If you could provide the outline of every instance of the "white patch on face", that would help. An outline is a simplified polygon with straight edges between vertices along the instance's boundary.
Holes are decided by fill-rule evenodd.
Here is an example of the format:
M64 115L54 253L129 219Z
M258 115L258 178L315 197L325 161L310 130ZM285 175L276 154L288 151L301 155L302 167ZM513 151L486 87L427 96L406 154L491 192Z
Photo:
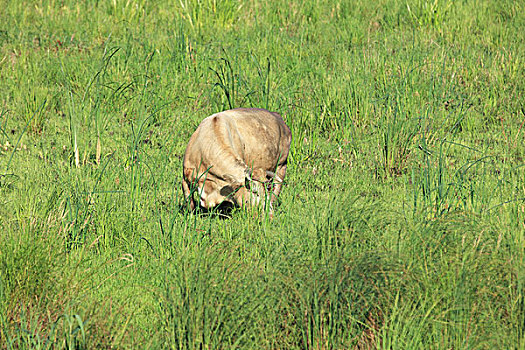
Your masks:
M200 204L202 207L206 207L206 198L207 196L205 192L204 191L204 185L202 185L202 186L198 188L198 192L200 199Z

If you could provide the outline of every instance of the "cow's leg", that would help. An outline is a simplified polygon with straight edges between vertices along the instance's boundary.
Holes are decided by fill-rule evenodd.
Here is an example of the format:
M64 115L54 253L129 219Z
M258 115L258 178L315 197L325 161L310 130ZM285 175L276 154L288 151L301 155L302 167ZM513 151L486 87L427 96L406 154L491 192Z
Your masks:
M185 202L188 203L190 210L194 211L195 207L194 198L193 194L191 190L191 181L190 183L191 176L194 171L194 169L184 169L184 176L182 184L183 191L184 197Z
M276 173L277 177L281 180L273 179L273 191L270 202L270 205L276 200L278 195L280 194L282 187L282 181L285 177L287 166L286 164L282 164L284 165L279 165L276 170Z

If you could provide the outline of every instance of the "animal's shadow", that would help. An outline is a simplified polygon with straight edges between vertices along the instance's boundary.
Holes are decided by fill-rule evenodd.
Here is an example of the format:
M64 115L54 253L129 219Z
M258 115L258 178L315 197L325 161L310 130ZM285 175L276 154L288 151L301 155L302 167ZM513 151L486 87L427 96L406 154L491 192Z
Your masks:
M183 214L193 213L193 214L205 217L217 217L223 220L232 218L232 213L241 208L228 201L224 201L216 207L208 209L198 205L192 210L189 207L186 203L180 203L178 213Z
M198 205L192 210L189 207L185 202L179 204L178 212L183 215L191 213L203 217L217 217L222 220L231 219L235 211L242 210L242 208L228 201L224 201L216 207L208 209ZM274 203L274 209L277 209L281 204L278 198Z

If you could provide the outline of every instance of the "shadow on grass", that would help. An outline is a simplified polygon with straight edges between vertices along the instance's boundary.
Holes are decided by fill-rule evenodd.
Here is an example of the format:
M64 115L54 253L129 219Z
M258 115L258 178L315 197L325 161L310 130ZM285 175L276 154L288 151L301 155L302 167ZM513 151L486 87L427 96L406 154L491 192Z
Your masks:
M204 217L217 217L220 219L231 219L234 211L241 208L230 202L225 201L215 207L211 208L205 208L199 205L194 209L192 211L186 203L179 204L178 209L179 214L185 214L192 213L199 216Z

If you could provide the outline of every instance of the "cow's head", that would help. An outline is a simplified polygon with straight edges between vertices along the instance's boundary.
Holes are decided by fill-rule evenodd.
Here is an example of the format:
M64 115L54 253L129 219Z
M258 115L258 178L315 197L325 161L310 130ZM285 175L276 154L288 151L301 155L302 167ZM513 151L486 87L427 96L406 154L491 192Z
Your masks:
M231 183L221 189L221 194L232 199L234 203L240 206L244 205L255 206L266 203L270 198L273 183L282 181L275 173L261 169L254 169L246 168L244 174L244 180L242 184L240 181L235 181L231 178Z
M270 171L265 171L261 169L250 169L248 168L244 170L244 176L235 176L230 174L216 175L209 173L199 180L197 191L200 198L200 206L207 208L214 207L225 201L229 201L239 206L256 206L260 204L264 204L269 198L272 183L283 182L277 175Z

